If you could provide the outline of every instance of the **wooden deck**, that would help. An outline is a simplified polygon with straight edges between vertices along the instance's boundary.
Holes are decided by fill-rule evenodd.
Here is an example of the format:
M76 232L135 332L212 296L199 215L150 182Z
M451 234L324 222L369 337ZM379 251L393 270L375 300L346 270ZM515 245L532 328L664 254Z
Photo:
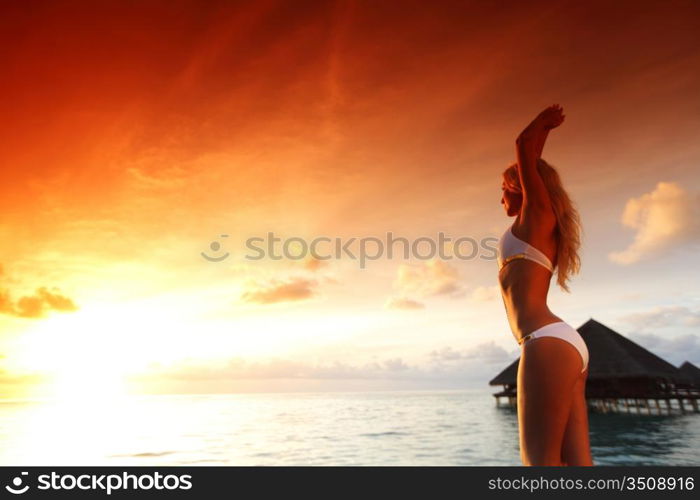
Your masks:
M599 413L620 413L654 415L675 415L691 413L700 413L700 406L698 402L700 398L700 389L677 389L672 392L653 394L641 394L624 397L599 395L598 397L587 397L589 410ZM494 394L497 406L517 407L517 392L515 388L507 388L502 391Z

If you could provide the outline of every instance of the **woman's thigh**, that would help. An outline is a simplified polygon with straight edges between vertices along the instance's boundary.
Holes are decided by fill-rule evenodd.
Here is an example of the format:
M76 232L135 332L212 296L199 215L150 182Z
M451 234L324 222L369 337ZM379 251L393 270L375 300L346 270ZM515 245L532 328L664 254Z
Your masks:
M588 409L585 394L585 387L588 373L587 369L578 379L574 388L574 394L569 417L566 427L562 447L562 461L568 465L575 466L588 466L593 465L590 447L590 437L588 417Z
M580 373L582 361L578 350L568 342L555 337L542 337L524 343L518 371L517 399L521 455L524 465L560 465L563 439L570 412L575 386Z

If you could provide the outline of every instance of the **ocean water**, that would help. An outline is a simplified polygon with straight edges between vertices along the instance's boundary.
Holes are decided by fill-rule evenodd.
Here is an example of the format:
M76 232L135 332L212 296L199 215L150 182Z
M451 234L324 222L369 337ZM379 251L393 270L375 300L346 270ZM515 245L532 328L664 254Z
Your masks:
M57 402L0 401L0 465L431 465L520 465L516 410L497 406L491 394L499 388L487 387L480 389L445 391L145 396L116 400ZM700 465L700 414L665 416L590 413L591 448L596 465Z

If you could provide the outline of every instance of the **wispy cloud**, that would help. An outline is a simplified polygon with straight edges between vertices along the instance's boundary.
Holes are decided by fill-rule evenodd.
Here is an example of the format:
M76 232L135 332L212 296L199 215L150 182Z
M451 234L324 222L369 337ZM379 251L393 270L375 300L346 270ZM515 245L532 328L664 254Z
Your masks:
M401 358L393 358L382 361L375 361L358 365L337 361L322 363L314 363L277 358L265 360L254 361L238 358L232 358L221 364L193 362L186 361L170 366L152 369L150 375L170 378L199 379L209 380L220 379L361 379L403 377L417 374L416 369L407 365Z
M273 280L266 284L260 285L256 285L250 290L245 291L241 296L242 301L261 304L271 304L283 302L297 301L309 299L314 295L314 291L318 284L317 280L311 280L303 278L293 278L285 281Z
M495 285L493 286L479 286L473 290L470 296L472 300L480 302L484 302L496 300L501 297L500 290L499 286Z
M669 305L660 305L647 310L624 315L619 317L619 321L630 326L630 330L634 332L628 335L636 342L672 363L677 365L686 360L696 363L700 362L700 335L693 333L687 333L679 334L680 331L695 332L700 324L700 310L690 308L685 306Z
M310 271L315 272L328 265L328 261L318 259L311 256L302 263L305 269Z
M691 309L685 306L671 305L655 306L649 310L625 315L619 319L629 324L637 331L645 331L650 329L661 328L672 326L700 326L700 311Z
M393 284L396 293L387 299L384 307L388 309L413 310L425 308L425 303L412 297L424 298L437 295L458 296L463 293L463 288L460 283L460 277L456 268L441 260L434 259L417 265L413 264L401 264L398 269L396 278Z
M410 310L424 309L426 304L412 299L399 297L390 297L385 304L385 308L389 309Z
M456 350L449 346L438 350L434 350L430 353L430 357L436 362L441 363L448 363L469 360L479 360L488 363L508 363L512 356L504 349L496 344L492 341L478 344L478 345L466 350Z
M629 335L631 339L646 348L653 351L657 355L677 366L686 360L696 364L700 363L700 336L693 334L678 335L673 337L667 337L659 334L651 333L636 333Z
M409 380L426 380L453 379L458 380L465 376L471 379L489 377L491 371L502 369L501 364L512 362L512 356L494 343L490 342L481 344L471 349L459 350L449 347L430 353L424 363L410 362L399 356L362 363L349 363L342 361L313 362L279 358L256 360L233 358L219 362L209 362L186 360L170 365L153 365L149 371L141 376L148 377L181 380L206 380L280 379L355 380L374 380L378 379Z
M456 268L441 260L436 259L428 261L421 265L401 264L398 269L398 276L394 286L403 293L414 293L420 296L443 295L449 295L460 291L459 274Z

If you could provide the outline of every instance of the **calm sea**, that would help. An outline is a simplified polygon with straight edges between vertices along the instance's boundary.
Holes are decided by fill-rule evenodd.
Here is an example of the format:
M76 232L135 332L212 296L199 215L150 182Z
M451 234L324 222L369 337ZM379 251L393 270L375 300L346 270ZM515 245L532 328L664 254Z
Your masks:
M430 465L519 465L517 418L514 409L496 408L492 394L497 388L480 389L453 391L263 394L173 396L144 396L108 402L104 401L61 403L37 402L0 402L0 465ZM590 414L592 451L596 465L700 465L700 414L669 416Z

